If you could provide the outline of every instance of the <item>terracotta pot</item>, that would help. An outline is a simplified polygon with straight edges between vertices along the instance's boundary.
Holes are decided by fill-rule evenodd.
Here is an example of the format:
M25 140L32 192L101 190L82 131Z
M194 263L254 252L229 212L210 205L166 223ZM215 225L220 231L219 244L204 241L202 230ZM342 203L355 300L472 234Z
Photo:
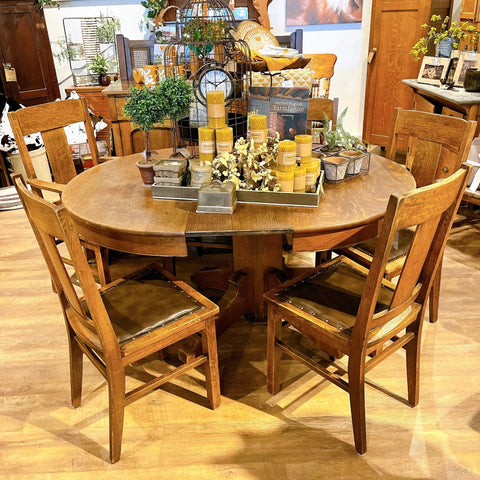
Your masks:
M110 84L111 80L110 76L106 75L99 75L98 79L99 85L103 86L107 86Z
M153 164L151 163L143 163L137 162L136 164L140 172L141 177L143 182L143 186L147 188L150 188L154 182L154 175Z

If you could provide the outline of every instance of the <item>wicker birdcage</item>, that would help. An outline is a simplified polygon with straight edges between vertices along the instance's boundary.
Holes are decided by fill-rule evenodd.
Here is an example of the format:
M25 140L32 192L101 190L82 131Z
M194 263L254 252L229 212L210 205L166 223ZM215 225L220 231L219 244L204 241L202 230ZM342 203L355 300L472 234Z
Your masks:
M198 138L198 127L208 125L206 94L212 90L224 90L225 97L226 118L229 126L233 128L234 140L240 137L246 137L247 129L248 89L251 82L251 57L248 45L241 40L234 39L230 32L234 27L234 18L231 9L220 0L204 0L196 1L190 0L180 10L177 15L176 32L176 42L171 44L166 48L164 56L165 75L184 75L191 83L195 93L195 101L192 105L189 116L179 120L176 126L176 146L186 146L195 155Z

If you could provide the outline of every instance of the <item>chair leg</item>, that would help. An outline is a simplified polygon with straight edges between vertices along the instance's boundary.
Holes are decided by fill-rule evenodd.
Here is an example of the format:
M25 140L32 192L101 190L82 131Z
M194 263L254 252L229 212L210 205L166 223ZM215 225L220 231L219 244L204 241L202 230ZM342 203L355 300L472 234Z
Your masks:
M280 380L279 373L281 353L276 347L276 339L281 339L281 317L278 315L273 307L269 304L268 309L267 340L267 389L272 394L277 394L280 390Z
M364 362L360 359L355 360L351 357L349 361L348 372L348 376L350 403L353 430L355 447L358 454L363 455L366 453L367 449L366 424L365 403L365 390L364 367Z
M430 291L429 298L429 319L431 323L437 322L438 318L439 305L439 301L441 282L441 275L443 258L439 264L437 269L433 283Z
M413 407L417 405L419 400L419 379L420 357L420 347L419 334L417 332L412 340L405 345L406 359L406 369L408 393L408 402L409 406Z
M124 370L120 372L116 372L111 376L107 374L108 379L109 401L109 431L110 459L111 463L116 463L120 458L123 432L125 403L125 375Z
M71 327L67 324L68 337L70 354L70 375L71 397L72 407L77 408L81 406L81 400L83 376L83 353L75 339L75 335Z
M221 401L220 385L218 364L217 343L215 327L215 316L206 321L206 328L201 332L202 336L202 341L203 353L207 355L207 362L205 366L205 372L207 396L212 409L216 408L220 405Z
M104 286L111 282L111 278L110 271L108 255L108 249L99 246L94 248L95 258L98 271L99 279L101 285Z

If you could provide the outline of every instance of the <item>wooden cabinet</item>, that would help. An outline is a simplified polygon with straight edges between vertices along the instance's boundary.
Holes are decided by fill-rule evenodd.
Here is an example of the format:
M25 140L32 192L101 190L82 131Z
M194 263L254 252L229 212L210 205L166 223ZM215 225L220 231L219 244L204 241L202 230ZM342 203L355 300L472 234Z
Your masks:
M110 117L112 124L112 130L115 152L116 155L123 156L141 152L145 149L145 132L140 130L123 115L123 108L130 94L130 87L136 86L133 81L117 80L103 90L103 95L107 98L109 107ZM164 124L156 125L154 130L150 131L150 148L153 150L164 148L172 147L172 137L170 127L170 122L166 121Z
M0 2L0 91L13 98L18 102L26 106L49 102L59 98L60 94L46 25L43 12L35 1L7 0ZM14 71L4 69L5 65L10 65Z
M460 14L460 20L468 20L477 23L480 21L480 0L462 0L462 6Z

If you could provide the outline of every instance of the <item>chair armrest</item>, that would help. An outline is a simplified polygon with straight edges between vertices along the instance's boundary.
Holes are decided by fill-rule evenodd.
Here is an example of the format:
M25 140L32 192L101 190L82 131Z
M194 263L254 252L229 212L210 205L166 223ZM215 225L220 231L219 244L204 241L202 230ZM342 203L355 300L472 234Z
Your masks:
M53 182L50 182L38 179L28 179L28 183L33 187L49 191L55 192L60 194L63 193L64 189L65 189L66 185Z

